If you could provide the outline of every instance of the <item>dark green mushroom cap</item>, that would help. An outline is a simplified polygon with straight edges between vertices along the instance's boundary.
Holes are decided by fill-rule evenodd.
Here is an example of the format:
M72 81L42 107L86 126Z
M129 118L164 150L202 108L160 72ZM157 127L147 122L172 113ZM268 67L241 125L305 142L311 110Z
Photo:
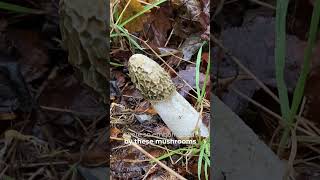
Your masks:
M174 85L168 73L157 63L153 60L146 56L141 54L135 54L130 57L128 65L129 75L132 81L146 99L154 101L159 101L164 100L171 96L176 90Z

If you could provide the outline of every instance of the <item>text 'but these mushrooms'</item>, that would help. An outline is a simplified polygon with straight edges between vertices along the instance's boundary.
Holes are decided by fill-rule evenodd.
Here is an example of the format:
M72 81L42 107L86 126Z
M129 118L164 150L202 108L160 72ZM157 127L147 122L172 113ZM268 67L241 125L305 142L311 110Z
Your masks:
M208 128L203 124L199 111L198 113L187 100L177 92L175 87L168 73L157 63L153 60L146 56L141 54L135 54L130 57L128 65L129 75L132 81L146 99L148 99L154 108L165 123L177 138L182 139L187 139L194 136L196 128L200 131L198 135L205 137L209 136Z

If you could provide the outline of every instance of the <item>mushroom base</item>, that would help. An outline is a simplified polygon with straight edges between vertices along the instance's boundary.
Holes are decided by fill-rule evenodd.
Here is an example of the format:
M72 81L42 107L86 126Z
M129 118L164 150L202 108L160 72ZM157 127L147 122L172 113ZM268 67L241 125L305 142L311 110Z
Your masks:
M165 100L159 101L152 101L151 103L162 119L175 136L180 139L188 139L194 136L197 123L200 131L199 134L200 136L207 137L209 136L209 132L207 127L203 123L199 113L195 110L185 98L175 91L172 95Z

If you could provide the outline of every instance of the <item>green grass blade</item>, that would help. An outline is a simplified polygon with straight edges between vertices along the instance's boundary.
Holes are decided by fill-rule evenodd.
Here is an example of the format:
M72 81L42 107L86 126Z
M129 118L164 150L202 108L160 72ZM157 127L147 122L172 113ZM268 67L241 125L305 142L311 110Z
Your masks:
M172 150L169 152L164 154L164 155L157 157L158 160L162 160L167 158L171 156L176 154L183 155L186 153L184 152L192 151L195 149L183 148L178 148L180 149ZM151 160L149 161L153 163L155 161Z
M285 114L286 119L288 123L288 125L285 129L281 138L278 151L278 154L281 153L281 150L284 144L286 143L289 136L291 127L293 124L300 104L304 93L304 90L307 77L310 69L312 50L315 44L317 32L318 32L318 29L320 17L320 0L317 0L315 4L311 21L308 40L308 44L306 49L305 49L303 65L296 87L294 92L292 105L290 110L289 115Z
M201 59L202 49L202 45L199 50L197 55L196 66L196 74L195 78L196 84L196 89L198 102L199 102L201 98L200 96L201 96L199 80L200 74L200 69Z
M130 35L124 28L117 25L115 26L123 33L123 37L124 35L128 40L130 43L131 43L137 48L142 51L143 50L141 46L131 37L130 36Z
M173 151L168 153L167 153L161 156L156 158L157 159L160 161L169 157L175 154L177 154L177 152ZM153 162L152 163L156 161L152 160L149 162Z
M138 17L142 15L146 12L155 7L156 6L157 6L163 3L164 2L168 1L166 0L160 0L160 1L153 3L155 4L148 5L143 8L145 9L141 11L136 14L123 22L123 23L120 24L120 27L126 26L125 25L133 20Z
M208 176L209 178L208 173L208 165L206 161L205 164L205 168L204 166L205 170L204 168L205 176L206 180L208 180Z
M320 0L316 0L311 21L308 39L308 44L306 49L305 49L303 65L294 93L292 106L291 108L291 112L290 116L293 120L296 114L297 114L298 108L302 100L304 92L305 85L310 68L311 62L312 50L315 45L317 34L319 28L320 12Z
M205 79L201 92L201 98L202 100L205 96L206 90L206 86L210 76L210 65L211 67L210 60L210 56L208 59L206 73ZM210 52L209 53L210 55Z
M202 162L204 157L205 151L205 147L203 144L200 148L200 152L198 160L198 179L201 180L201 176Z
M287 89L284 78L285 61L286 49L286 17L289 0L279 0L277 1L276 20L276 33L275 54L276 74L276 78L278 89L278 91L280 102L282 117L287 121L288 121L290 109L288 95Z
M41 14L44 12L39 10L34 9L21 6L9 3L4 2L0 2L0 9L1 9L5 10L19 13L36 14Z
M319 23L320 17L320 0L317 0L315 4L312 17L311 22L309 33L307 49L306 47L305 51L303 65L296 87L294 91L293 100L290 112L289 119L288 117L289 122L288 122L290 126L286 127L281 138L280 145L279 144L280 147L277 154L281 153L281 149L284 144L286 143L290 133L291 126L292 126L300 104L304 93L304 90L307 77L310 69L312 50L315 44L317 32L318 32Z
M201 102L202 98L201 99L200 83L199 81L200 77L200 68L202 56L202 52L203 46L204 46L206 42L203 42L197 54L196 65L196 74L195 78L196 84L197 100L199 102Z
M208 163L210 167L210 158L209 160L210 154L210 138L207 142L206 140L205 152L207 155L209 162Z

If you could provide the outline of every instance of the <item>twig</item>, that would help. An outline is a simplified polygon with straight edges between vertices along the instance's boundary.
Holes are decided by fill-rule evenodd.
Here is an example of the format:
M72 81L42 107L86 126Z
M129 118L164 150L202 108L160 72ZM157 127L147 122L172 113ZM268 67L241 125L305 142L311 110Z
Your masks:
M146 179L150 173L152 169L156 167L157 164L154 164L148 171L145 175L143 179L141 180L146 180Z
M142 4L153 6L157 8L161 8L160 7L147 2L140 0L136 0Z
M137 144L133 142L132 141L131 145L147 156L159 165L166 170L171 174L182 180L188 180L182 176L174 171L170 168L154 157L142 148Z
M237 94L243 98L250 102L259 108L268 113L277 119L281 120L283 124L282 125L286 124L285 123L285 122L280 115L277 114L272 111L259 103L255 101L249 97L238 90L231 86L231 90L232 90Z
M56 65L50 72L46 79L41 85L36 94L34 99L35 99L36 102L41 95L46 86L49 84L49 81L55 78L57 74L58 68Z
M2 179L5 173L9 167L8 165L5 165L5 167L0 174L0 179Z
M169 36L165 44L164 47L167 47L167 45L169 42L172 36L174 31L174 28L173 27L171 31ZM174 26L173 26L174 27Z
M42 106L41 104L40 108L41 106L41 109L52 111L59 112L69 113L82 116L89 116L98 115L96 114L88 113L75 111L73 110L60 108L54 107Z
M232 89L233 91L243 98L250 102L257 107L260 108L264 111L268 113L277 119L282 127L285 127L286 124L285 123L287 122L283 121L283 120L281 116L275 113L269 109L262 105L256 101L247 96L241 92L233 88ZM297 130L298 130L310 136L314 136L313 134L303 128L299 126L298 125ZM301 119L301 123L302 123L307 120L308 119L306 119L302 117L296 116L297 119L301 118L305 120L303 122Z
M37 171L32 174L33 175L29 177L28 180L32 180L36 178L38 175L43 174L44 168L45 167L42 167L37 170Z
M56 165L62 165L69 164L69 162L67 161L59 161L57 162L50 162L34 163L28 163L30 164L25 163L21 163L19 166L23 168L29 168L41 166L45 166Z

